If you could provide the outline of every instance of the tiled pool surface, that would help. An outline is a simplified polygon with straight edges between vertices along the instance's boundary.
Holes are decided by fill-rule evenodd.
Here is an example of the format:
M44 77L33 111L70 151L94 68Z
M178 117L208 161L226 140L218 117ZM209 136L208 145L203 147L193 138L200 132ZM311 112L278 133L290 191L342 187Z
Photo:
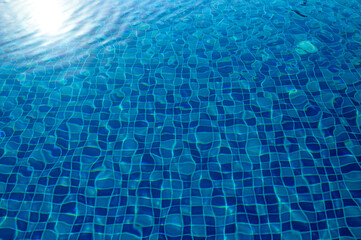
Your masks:
M72 14L79 20L73 29L58 36L41 34L38 29L26 34L9 10L11 3L3 1L0 30L0 238L5 239L238 239L361 239L361 30L361 4L359 0L297 1L240 0L236 1L206 1L130 2L119 4L109 0L92 4L85 11L93 11L88 17L80 10Z

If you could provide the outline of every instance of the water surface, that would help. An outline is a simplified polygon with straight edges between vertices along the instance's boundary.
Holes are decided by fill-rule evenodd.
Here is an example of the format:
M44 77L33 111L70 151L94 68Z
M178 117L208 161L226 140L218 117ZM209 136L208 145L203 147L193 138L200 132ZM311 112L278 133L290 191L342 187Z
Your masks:
M0 234L3 239L307 239L361 239L360 116L361 92L361 21L360 0L301 1L245 1L99 1L16 0L0 2Z

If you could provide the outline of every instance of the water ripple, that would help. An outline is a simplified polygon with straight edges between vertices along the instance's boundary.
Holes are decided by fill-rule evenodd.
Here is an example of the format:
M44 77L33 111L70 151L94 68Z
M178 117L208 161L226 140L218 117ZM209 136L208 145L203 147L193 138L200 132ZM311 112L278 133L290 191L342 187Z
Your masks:
M187 9L193 9L205 1L155 1L151 0L143 1L94 1L86 0L82 1L38 0L18 0L16 1L6 1L1 2L0 19L0 48L6 60L13 62L18 61L17 67L28 65L32 60L37 64L44 61L59 60L65 61L70 60L75 56L78 58L85 54L108 44L120 43L124 41L130 30L134 33L147 30L151 25L171 20L174 16L188 13Z

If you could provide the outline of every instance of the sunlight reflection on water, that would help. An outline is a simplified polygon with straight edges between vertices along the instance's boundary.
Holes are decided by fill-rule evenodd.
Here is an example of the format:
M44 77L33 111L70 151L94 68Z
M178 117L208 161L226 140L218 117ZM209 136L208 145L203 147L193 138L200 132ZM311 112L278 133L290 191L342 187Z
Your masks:
M78 58L109 44L122 44L125 40L124 33L128 30L136 30L138 25L142 26L166 19L176 11L195 5L187 0L173 1L117 1L96 1L84 0L80 1L60 0L14 0L0 3L0 44L4 59L12 62L19 61L18 66L30 66L32 61L36 64L45 61L64 61L71 60L74 56Z
M30 16L28 21L30 25L36 27L41 34L50 35L60 34L64 32L65 24L68 20L70 16L70 12L65 11L64 6L60 1L54 0L30 0L28 5L29 7L25 9L28 10Z

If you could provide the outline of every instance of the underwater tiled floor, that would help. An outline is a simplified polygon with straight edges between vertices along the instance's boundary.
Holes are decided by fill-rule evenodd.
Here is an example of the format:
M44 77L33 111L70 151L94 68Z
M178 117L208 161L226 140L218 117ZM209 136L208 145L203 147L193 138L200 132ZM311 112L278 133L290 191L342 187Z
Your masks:
M205 1L194 7L180 8L167 16L158 16L146 22L128 26L120 40L107 42L84 53L51 58L59 46L42 53L43 57L29 57L20 50L14 53L14 46L3 40L0 49L0 239L152 239L263 239L304 239L361 239L361 15L360 1L353 0L303 1L241 1ZM5 30L0 30L0 36L5 37Z

